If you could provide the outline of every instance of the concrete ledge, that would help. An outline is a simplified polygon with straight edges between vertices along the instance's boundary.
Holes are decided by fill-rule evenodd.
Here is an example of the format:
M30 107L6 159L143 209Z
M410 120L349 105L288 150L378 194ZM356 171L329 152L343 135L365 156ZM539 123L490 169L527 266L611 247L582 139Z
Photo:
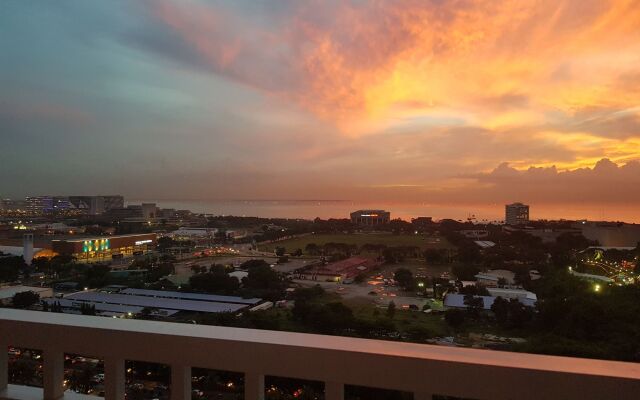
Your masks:
M6 309L0 309L0 339L10 345L44 350L50 354L74 353L97 358L110 359L120 366L126 359L168 364L173 368L195 367L240 372L254 376L269 375L397 390L418 393L430 393L467 398L506 400L517 398L522 400L557 399L603 399L615 392L619 398L634 398L640 391L640 364L439 346L298 333L121 319ZM117 384L114 396L123 394L122 384ZM258 394L261 383L259 378L254 385Z
M43 388L9 384L6 389L0 392L0 400L43 400ZM66 391L61 399L62 400L99 400L103 399L102 397L80 394L70 391Z

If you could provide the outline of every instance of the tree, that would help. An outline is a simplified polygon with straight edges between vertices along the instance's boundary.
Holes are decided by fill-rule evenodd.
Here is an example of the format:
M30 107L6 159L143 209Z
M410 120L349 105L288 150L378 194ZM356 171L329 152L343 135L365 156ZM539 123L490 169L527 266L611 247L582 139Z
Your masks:
M490 296L490 293L484 286L477 284L473 285L468 285L461 288L459 292L462 294L468 295L483 296Z
M286 251L285 247L277 246L279 247L275 247L275 255L279 257L283 257L285 255Z
M462 264L453 266L452 271L455 276L460 280L464 280L469 281L474 280L476 275L480 272L479 268L473 265L465 264Z
M46 257L37 257L32 260L32 264L31 265L36 271L44 273L45 275L49 275L51 272L51 265L50 260Z
M400 285L400 286L406 290L412 290L415 286L415 280L413 274L409 269L405 268L398 268L394 274L394 278Z
M455 328L459 328L464 322L467 314L463 311L458 309L450 309L445 311L445 320L447 324Z
M484 301L482 297L477 297L471 294L469 294L464 296L464 303L467 307L467 311L468 315L474 318L478 318L480 316L480 312L484 309Z
M475 243L470 243L472 244L461 247L458 252L458 257L461 262L467 264L472 264L476 263L481 260L481 256L480 251Z
M383 251L383 256L385 263L396 263L397 260L395 255L392 249L388 248L385 248Z
M248 275L241 280L244 286L242 293L247 296L260 297L270 301L276 301L282 299L284 296L284 290L286 286L286 283L279 273L273 270L268 266L264 266L254 267L248 270Z
M425 259L427 263L432 264L442 264L445 260L445 258L444 249L439 249L431 248L426 250L425 250L423 254Z
M157 247L160 252L166 252L170 247L174 247L175 246L175 242L172 238L167 236L164 236L157 239Z
M225 243L228 239L229 237L226 230L224 229L218 229L214 234L214 240L215 238L216 242Z
M40 298L39 294L32 291L26 291L20 292L15 294L12 298L12 303L14 307L19 308L27 308L39 302Z
M92 288L101 287L107 285L109 282L109 273L111 269L108 265L96 264L86 268L84 271L84 275L83 279L81 283L85 286Z
M510 299L508 305L509 326L512 328L520 328L533 319L533 311L532 307L528 307L526 306L516 299Z
M529 274L529 269L522 268L518 268L515 272L515 274L514 279L517 284L521 285L526 288L531 281L530 272Z
M150 307L145 307L140 311L140 315L145 316L143 317L147 317L149 316L154 312L154 308Z
M15 281L19 276L20 270L26 266L22 257L0 257L0 282L8 282Z
M147 282L155 282L168 275L175 273L175 268L173 263L169 262L164 262L154 265L148 270L147 277Z
M292 311L292 318L310 327L315 331L326 333L339 333L349 328L352 328L356 322L351 309L339 302L332 302L324 305L321 301L324 290L319 287L304 289L299 289L294 292L294 296L295 302Z
M497 323L501 325L505 325L508 321L509 315L509 309L508 300L498 296L494 301L491 307L491 310L494 314Z
M387 308L387 315L388 317L393 319L395 315L396 310L396 306L394 302L392 301L390 301Z
M95 305L82 302L80 306L80 311L82 315L91 315L95 316L96 312Z
M246 261L240 265L240 269L246 270L250 270L254 268L270 267L270 266L265 260L261 259L252 259L247 261Z
M319 255L321 254L321 250L319 246L317 244L313 243L308 243L305 247L305 252L310 255Z
M243 278L243 282L245 287L253 289L279 289L283 287L283 282L278 273L270 268L269 266L260 266L249 269L247 277Z
M292 300L297 301L295 302L302 301L308 301L315 300L321 298L325 294L325 290L319 285L314 286L309 288L299 288L294 291L291 296Z
M278 258L277 263L280 264L284 264L288 262L289 262L289 260L288 256L282 256Z
M231 295L237 293L240 287L240 283L236 277L232 277L227 274L224 267L220 265L212 265L208 272L194 275L190 277L189 282L190 285L193 290L210 293Z

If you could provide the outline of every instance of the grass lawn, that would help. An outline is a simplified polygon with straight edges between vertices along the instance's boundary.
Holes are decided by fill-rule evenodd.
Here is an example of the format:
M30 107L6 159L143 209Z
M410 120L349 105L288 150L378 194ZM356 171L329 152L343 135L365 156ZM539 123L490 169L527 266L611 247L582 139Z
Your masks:
M260 245L258 246L261 251L273 252L276 247L284 247L287 252L302 249L304 252L306 246L311 243L321 246L327 243L338 243L353 244L359 246L366 244L382 244L390 247L397 246L416 246L423 249L432 248L454 248L444 237L438 237L408 234L397 235L390 233L355 233L353 234L314 234L286 240Z
M401 310L397 309L393 318L396 328L400 333L418 330L424 330L428 332L430 337L439 336L446 336L452 332L444 320L442 314L428 314L417 311ZM355 317L372 322L386 316L386 309L376 307L370 303L367 303L353 299L356 301L343 301L353 310Z
M443 318L442 314L438 315L426 314L422 312L402 310L397 310L393 318L393 321L399 333L412 332L419 330L427 332L430 337L451 335L452 331L447 325ZM381 318L386 318L386 309L377 308L373 305L361 299L354 299L350 300L342 300L343 303L353 310L354 316L360 319L371 322L375 322ZM297 322L292 320L290 310L276 309L272 309L260 312L268 315L268 318L279 320L280 326L279 330L285 331L304 332L308 332L313 333L313 331ZM320 303L329 303L333 301L341 301L339 297L331 293L327 293L321 298L316 300Z

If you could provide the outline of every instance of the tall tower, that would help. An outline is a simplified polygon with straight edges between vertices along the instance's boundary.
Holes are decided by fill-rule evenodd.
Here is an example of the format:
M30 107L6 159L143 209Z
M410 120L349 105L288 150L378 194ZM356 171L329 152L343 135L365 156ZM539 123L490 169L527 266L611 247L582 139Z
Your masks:
M23 235L23 256L24 260L27 265L31 265L33 259L34 251L34 247L33 242L34 238L32 233L28 233Z
M508 225L526 225L529 221L529 206L521 203L513 203L505 206L505 223Z

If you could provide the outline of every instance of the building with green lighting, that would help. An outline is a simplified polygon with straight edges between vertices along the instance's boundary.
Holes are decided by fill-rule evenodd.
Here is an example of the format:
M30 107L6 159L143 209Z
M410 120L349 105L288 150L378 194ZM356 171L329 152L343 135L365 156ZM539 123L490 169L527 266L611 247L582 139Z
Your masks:
M129 235L125 235L98 237L88 237L75 239L55 240L52 241L52 250L56 253L62 255L68 255L74 257L78 261L105 261L117 258L121 258L144 254L155 249L157 236L154 234L133 234Z

